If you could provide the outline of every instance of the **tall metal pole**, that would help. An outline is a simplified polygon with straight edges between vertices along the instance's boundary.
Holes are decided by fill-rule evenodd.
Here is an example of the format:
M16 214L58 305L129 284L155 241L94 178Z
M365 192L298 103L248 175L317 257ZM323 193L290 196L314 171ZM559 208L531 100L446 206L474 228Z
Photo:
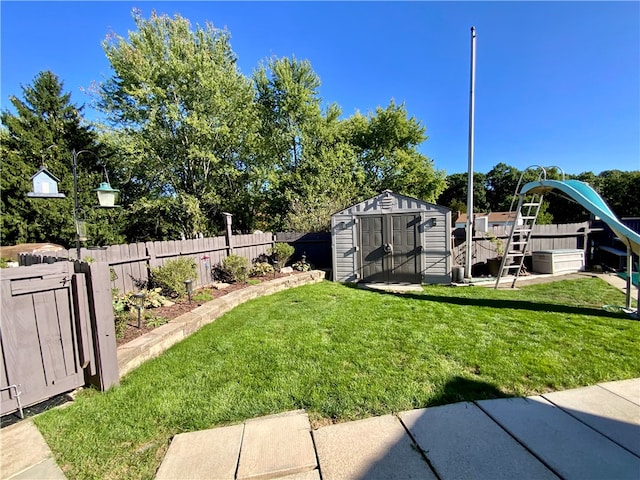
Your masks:
M471 279L471 273L473 230L473 223L474 219L473 210L473 170L474 138L474 125L475 81L475 56L476 38L475 27L471 26L471 61L469 115L468 161L468 184L467 207L466 249L465 256L465 278Z
M81 259L81 250L79 230L78 223L79 203L78 198L78 187L77 164L77 157L80 152L77 153L74 148L72 151L72 170L73 174L74 204L74 224L76 233L75 237L76 241L77 259L79 262Z
M631 308L631 304L632 298L631 291L633 287L632 276L633 278L633 254L630 244L627 247L627 262L626 269L627 273L626 286L626 308L629 309Z

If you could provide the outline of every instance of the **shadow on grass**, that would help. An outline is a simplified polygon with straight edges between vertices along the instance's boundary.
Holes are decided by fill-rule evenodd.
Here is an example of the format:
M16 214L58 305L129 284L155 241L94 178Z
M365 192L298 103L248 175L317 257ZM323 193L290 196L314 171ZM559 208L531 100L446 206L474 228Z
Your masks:
M467 298L454 296L408 293L402 293L379 290L368 290L375 293L418 300L429 301L462 306L525 310L537 312L550 312L564 314L581 315L603 317L621 320L635 320L628 315L622 312L612 312L601 309L589 307L570 306L559 304L534 302L525 300L499 299L473 298Z
M504 392L492 384L477 380L456 376L449 380L445 384L435 397L429 401L428 406L435 406L467 401L483 400L501 398L510 398L514 396Z

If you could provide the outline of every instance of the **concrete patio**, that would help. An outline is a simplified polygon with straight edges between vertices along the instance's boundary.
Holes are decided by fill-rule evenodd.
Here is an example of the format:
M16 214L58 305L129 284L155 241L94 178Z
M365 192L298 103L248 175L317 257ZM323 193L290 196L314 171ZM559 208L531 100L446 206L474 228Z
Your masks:
M451 404L327 426L312 431L306 412L300 410L246 421L242 424L177 435L173 440L157 473L156 479L260 479L275 478L298 479L480 479L545 478L582 479L640 479L640 379L631 379L525 398L510 398Z

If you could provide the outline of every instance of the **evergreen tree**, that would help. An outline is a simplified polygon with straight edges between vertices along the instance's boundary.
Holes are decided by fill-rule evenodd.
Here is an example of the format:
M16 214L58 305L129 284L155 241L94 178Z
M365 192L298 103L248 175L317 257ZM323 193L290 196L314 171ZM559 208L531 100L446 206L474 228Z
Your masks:
M75 245L76 228L73 221L73 195L72 150L92 152L78 154L78 196L81 209L80 218L87 221L87 231L91 244L112 243L123 239L117 234L117 229L110 225L111 214L96 211L92 208L96 203L94 190L102 180L103 168L100 158L106 154L97 141L96 134L82 122L81 108L71 103L70 93L63 93L63 83L49 70L38 74L31 85L22 88L23 100L11 95L10 100L16 113L5 110L1 113L2 129L2 166L1 187L2 245L28 242L51 242L70 247ZM27 194L32 188L30 176L36 173L42 165L60 180L58 190L67 196L63 199L28 198Z

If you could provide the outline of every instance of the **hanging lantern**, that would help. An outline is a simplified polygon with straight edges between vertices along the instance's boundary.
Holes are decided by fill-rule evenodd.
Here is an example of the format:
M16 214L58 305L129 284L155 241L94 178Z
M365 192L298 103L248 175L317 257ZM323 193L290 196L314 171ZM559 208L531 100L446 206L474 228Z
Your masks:
M116 207L116 198L119 191L118 189L113 189L108 182L102 182L99 187L95 191L97 192L98 200L100 207Z

